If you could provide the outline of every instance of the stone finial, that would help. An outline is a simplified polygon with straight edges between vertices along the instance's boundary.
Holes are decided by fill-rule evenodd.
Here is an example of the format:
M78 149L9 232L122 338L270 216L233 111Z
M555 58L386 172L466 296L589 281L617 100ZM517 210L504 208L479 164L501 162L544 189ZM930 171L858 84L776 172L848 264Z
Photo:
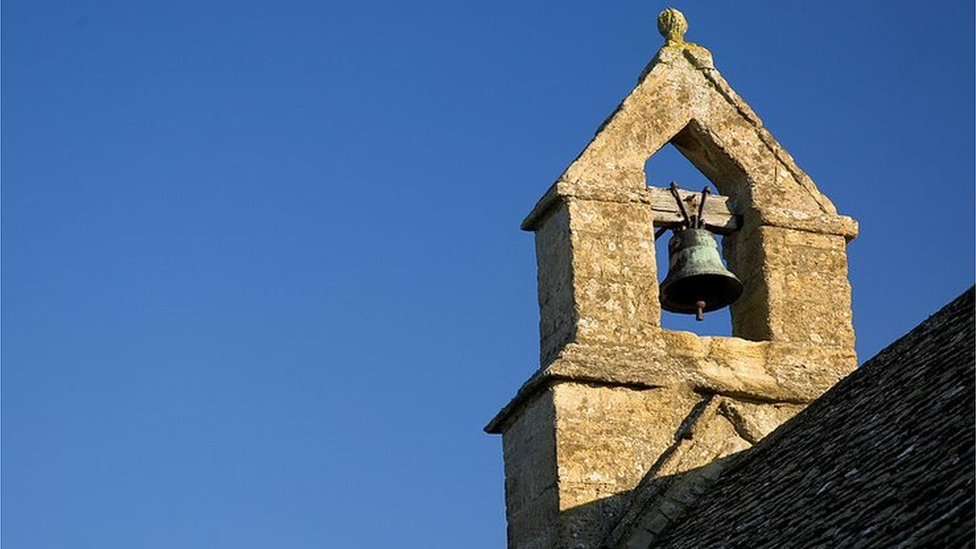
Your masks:
M657 20L658 29L661 35L666 39L668 43L685 43L684 36L688 29L688 24L684 15L676 9L672 8L668 8L660 13Z

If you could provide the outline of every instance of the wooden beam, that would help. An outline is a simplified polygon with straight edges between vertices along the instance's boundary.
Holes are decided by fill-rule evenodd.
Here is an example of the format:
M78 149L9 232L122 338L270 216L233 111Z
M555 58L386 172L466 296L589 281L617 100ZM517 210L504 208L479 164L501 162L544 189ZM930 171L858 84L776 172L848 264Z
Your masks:
M741 227L741 218L732 211L730 205L730 198L720 195L714 195L710 194L705 202L705 207L703 213L706 228L715 233L724 235L732 233ZM672 194L668 189L653 187L647 187L650 192L652 209L654 218L653 224L657 227L672 228L680 226L684 221L679 208ZM679 190L679 194L689 215L696 215L701 193L683 190Z

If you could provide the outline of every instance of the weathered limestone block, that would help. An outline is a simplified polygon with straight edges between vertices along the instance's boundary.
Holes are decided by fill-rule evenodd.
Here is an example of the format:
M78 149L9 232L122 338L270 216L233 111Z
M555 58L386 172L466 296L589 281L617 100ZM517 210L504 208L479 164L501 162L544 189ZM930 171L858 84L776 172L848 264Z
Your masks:
M740 437L732 423L724 416L712 413L694 431L692 437L688 439L679 452L661 468L656 477L680 475L708 465L716 460L749 448L752 443ZM717 405L720 405L721 399L715 399Z
M714 395L704 395L692 410L675 436L675 442L647 473L631 494L621 520L604 538L599 547L650 547L656 535L681 516L704 493L721 471L725 458L751 447L751 443L741 437L737 426L722 412L728 399Z
M700 397L686 389L649 389L639 390L621 387L598 387L573 383L560 383L554 387L556 415L556 442L558 461L559 507L561 515L561 547L593 547L619 515L628 495L663 452L674 443L675 434Z
M738 253L737 260L749 259L756 266L742 279L746 288L742 298L732 306L734 334L748 339L784 341L853 348L854 340L851 311L851 296L846 257L846 241L843 236L820 234L778 227L762 226L739 238L735 245Z
M802 410L805 406L796 404L780 403L764 404L747 402L725 397L720 404L720 413L730 421L738 436L751 444L755 444L779 426Z
M650 205L642 203L622 203L574 199L569 202L574 280L576 285L575 310L578 316L577 341L596 341L614 344L627 343L636 344L651 337L659 324L660 310L656 288L657 277L653 241L653 215Z
M569 215L569 209L561 205L550 210L549 214L536 232L536 250L538 273L538 290L540 310L541 362L545 366L566 343L575 339L577 319L574 302L574 286Z
M525 548L548 547L594 547L629 500L629 493L666 450L675 443L675 435L700 398L686 387L667 389L639 389L620 387L600 387L568 382L553 385L539 392L507 426L503 438L506 478L506 500L509 529L509 547Z
M552 390L547 390L525 406L520 415L507 429L503 437L503 450L505 470L505 488L509 547L540 549L554 547L559 518L555 424L555 413Z
M653 213L647 202L621 202L568 198L552 205L548 213L539 221L536 240L539 283L540 321L542 366L548 364L568 342L591 341L612 344L635 344L652 337L660 321L653 239Z

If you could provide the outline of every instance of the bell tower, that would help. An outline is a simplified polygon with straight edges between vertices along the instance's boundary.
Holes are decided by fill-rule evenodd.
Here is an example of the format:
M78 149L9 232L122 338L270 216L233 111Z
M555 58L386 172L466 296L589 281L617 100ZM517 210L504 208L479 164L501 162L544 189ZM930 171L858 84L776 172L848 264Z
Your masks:
M521 228L535 233L540 313L540 367L486 427L486 432L503 435L509 548L625 546L632 539L651 540L720 473L724 457L748 448L856 367L846 246L858 233L857 223L837 210L718 72L707 49L684 40L688 25L682 13L670 8L658 17L658 29L666 41L642 74L637 85L526 217ZM733 337L707 337L661 329L661 302L654 248L666 242L655 237L688 224L681 207L701 206L699 194L647 187L644 163L668 143L674 146L719 189L702 207L700 230L724 236L722 256L742 288L731 307ZM614 529L621 517L653 506L657 523Z

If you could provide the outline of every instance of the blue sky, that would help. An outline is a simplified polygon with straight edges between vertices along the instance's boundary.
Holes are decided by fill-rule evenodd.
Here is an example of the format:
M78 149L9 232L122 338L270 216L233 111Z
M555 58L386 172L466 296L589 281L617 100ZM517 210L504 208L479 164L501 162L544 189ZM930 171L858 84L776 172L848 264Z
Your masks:
M2 490L4 546L38 548L501 547L505 536L501 444L480 429L538 365L534 248L517 224L627 92L661 42L654 25L662 2L166 2L7 0L2 9ZM689 39L709 47L724 75L839 208L860 220L862 235L849 247L859 354L864 361L973 283L974 257L973 2L741 2L676 3L690 19ZM666 150L651 163L670 180L701 178L678 154ZM716 314L704 328L721 334L728 319Z

